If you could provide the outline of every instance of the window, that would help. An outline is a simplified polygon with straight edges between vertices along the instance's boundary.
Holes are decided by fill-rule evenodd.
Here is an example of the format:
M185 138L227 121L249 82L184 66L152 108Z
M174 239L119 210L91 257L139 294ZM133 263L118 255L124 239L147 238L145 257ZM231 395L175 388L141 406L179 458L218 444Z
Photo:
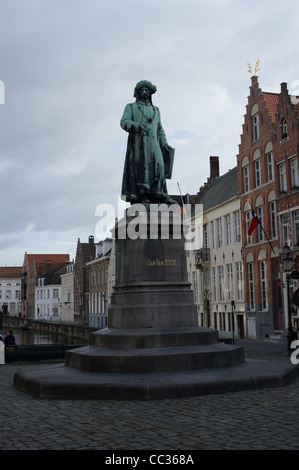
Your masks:
M246 214L246 228L247 240L247 244L251 244L252 242L252 237L248 235L248 231L250 226L251 220L251 211L247 211Z
M263 310L267 309L267 280L266 267L266 263L263 259L261 262L260 260L260 278L261 298L261 302L262 308Z
M261 206L257 208L257 214L260 221L260 222L258 225L258 240L259 242L264 241L264 232L262 227L264 226L264 219L263 221L264 215L263 206Z
M299 211L295 211L293 214L294 232L294 244L298 246L299 244Z
M192 274L192 282L194 298L194 302L197 303L198 303L198 288L197 275L197 271L194 271Z
M234 213L234 225L235 239L235 243L237 243L241 242L241 233L240 216L240 212L239 210Z
M249 167L248 165L243 168L244 190L244 192L246 192L250 190L250 186L249 171Z
M270 181L274 179L274 160L273 153L271 152L267 154L267 167L268 177L268 181Z
M207 226L206 223L203 227L203 248L207 248L208 246L208 237Z
M211 224L211 235L212 241L211 239L212 245L212 249L215 249L215 242L214 231L215 233L214 226L214 221L212 221Z
M6 290L6 299L11 299L12 297L12 291L10 290Z
M231 219L230 214L229 214L225 216L225 231L226 241L226 245L230 245L231 243Z
M278 234L277 231L277 214L276 203L275 201L270 203L270 214L271 232L271 238L276 238Z
M236 284L236 297L238 301L243 300L243 281L242 262L240 261L235 263Z
M222 266L218 266L218 294L219 301L224 301L224 267Z
M214 266L212 269L212 280L213 278L212 287L212 295L213 301L216 301L217 300L216 296L217 298L216 289L216 270Z
M53 291L53 297L54 299L58 299L59 295L59 290L54 288Z
M249 302L249 308L250 310L254 310L255 308L255 301L254 282L254 270L253 263L248 263L248 282Z
M290 159L291 177L291 182L292 188L297 187L299 186L298 171L298 161L297 157Z
M284 214L281 219L282 237L282 246L285 247L289 246L290 244L290 235L289 218L288 214Z
M259 159L255 161L255 177L256 185L257 187L261 185L261 163Z
M233 298L233 274L232 265L231 263L226 265L226 284L228 295L228 300L232 300Z
M280 192L286 192L287 190L286 170L286 165L287 164L283 163L279 165L279 169L280 185Z
M217 228L217 248L223 247L222 246L222 241L223 243L222 236L222 219L220 218L216 220Z
M287 122L285 118L284 119L283 117L281 126L282 134L282 140L285 139L287 139L288 135L287 126Z
M255 141L259 140L259 115L257 114L255 115L254 115L252 119L253 125L253 142L257 142Z

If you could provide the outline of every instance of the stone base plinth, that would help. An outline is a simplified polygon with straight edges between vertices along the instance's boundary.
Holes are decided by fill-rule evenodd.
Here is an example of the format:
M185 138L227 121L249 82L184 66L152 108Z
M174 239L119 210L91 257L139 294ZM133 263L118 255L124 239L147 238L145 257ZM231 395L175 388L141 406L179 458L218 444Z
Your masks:
M66 351L65 362L67 366L89 372L111 372L138 373L172 371L206 369L237 366L244 361L244 352L242 347L228 345L218 342L217 331L195 327L182 329L165 329L119 330L111 329L103 330L91 335L91 345L72 350Z
M201 386L193 386L201 381L201 372L211 370L220 371L231 370L244 364L244 348L220 343L217 331L198 327L198 318L191 285L187 279L184 228L179 220L178 226L174 222L175 217L165 218L167 207L160 213L153 213L152 207L141 208L137 215L125 218L118 223L115 230L115 280L108 317L108 328L91 334L90 345L66 351L64 368L51 368L36 374L16 374L15 387L42 398L55 398L148 399L182 396L179 388L188 389L188 393L200 393ZM131 224L139 229L141 236L135 239Z

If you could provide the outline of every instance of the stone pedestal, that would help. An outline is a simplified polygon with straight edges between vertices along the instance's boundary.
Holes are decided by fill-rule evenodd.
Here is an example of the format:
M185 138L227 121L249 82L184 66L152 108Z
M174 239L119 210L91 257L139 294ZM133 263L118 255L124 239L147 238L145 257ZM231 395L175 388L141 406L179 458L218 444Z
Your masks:
M14 384L19 389L41 398L141 399L145 400L201 394L208 390L212 393L236 389L244 386L237 377L229 387L230 377L221 377L222 386L215 377L211 377L210 371L223 371L236 368L244 362L244 348L219 343L217 331L198 327L197 313L190 284L187 280L184 228L179 214L170 215L167 206L161 211L153 210L153 206L147 206L119 221L115 228L116 276L108 318L108 328L91 333L90 345L65 351L65 365L24 374L16 373Z
M133 215L129 214L116 225L115 232L116 245L115 252L116 280L112 295L111 304L108 315L108 329L101 330L91 335L90 345L79 350L70 350L66 352L66 365L90 372L112 372L141 373L201 369L234 366L244 361L243 349L218 343L218 331L198 327L197 311L190 283L187 280L185 241L185 229L179 212L172 213L167 206L162 207L152 206L140 206L138 212Z
M197 313L190 284L187 280L186 258L184 230L180 214L169 211L168 207L142 206L136 216L130 216L120 221L115 230L116 244L115 254L116 280L112 296L108 319L108 328L170 328L198 326ZM139 238L132 239L136 226L138 230ZM118 238L127 234L126 238Z

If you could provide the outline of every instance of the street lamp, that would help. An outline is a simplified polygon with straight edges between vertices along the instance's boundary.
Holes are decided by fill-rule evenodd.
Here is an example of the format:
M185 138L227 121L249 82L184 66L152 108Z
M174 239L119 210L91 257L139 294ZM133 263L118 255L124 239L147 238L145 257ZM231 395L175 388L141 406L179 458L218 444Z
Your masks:
M291 353L291 344L295 337L292 325L291 312L291 307L290 286L290 274L292 267L292 259L289 253L288 252L284 258L283 257L284 272L286 273L287 285L288 307L288 330L287 334L288 350L289 356Z

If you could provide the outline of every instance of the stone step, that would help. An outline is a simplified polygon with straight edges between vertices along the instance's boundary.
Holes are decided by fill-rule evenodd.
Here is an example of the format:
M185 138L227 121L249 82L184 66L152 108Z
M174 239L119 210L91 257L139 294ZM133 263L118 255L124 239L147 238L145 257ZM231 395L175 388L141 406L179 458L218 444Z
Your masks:
M100 348L92 346L88 346L77 349L66 351L65 358L65 365L74 368L89 372L111 372L109 373L121 372L125 373L132 372L137 373L188 370L199 369L209 369L231 367L241 364L244 360L244 348L220 343L213 343L215 344L205 345L153 348L129 349L120 349Z
M116 349L147 348L187 346L210 344L214 343L218 341L218 331L206 328L198 327L186 327L184 328L169 328L171 329L157 328L127 329L107 328L92 333L90 337L90 345L100 347Z

